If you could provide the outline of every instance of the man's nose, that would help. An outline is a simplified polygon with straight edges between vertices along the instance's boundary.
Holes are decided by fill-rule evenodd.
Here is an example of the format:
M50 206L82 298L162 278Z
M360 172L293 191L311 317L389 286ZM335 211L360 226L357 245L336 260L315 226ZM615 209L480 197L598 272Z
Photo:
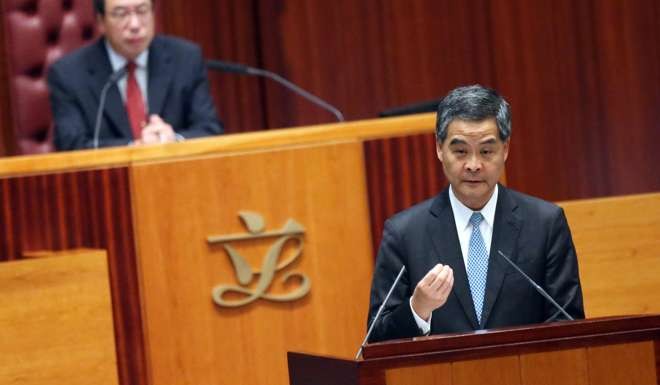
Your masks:
M140 16L135 12L130 12L128 16L128 27L131 29L138 29L140 28L142 23L141 24Z
M470 172L478 172L481 168L481 162L477 155L471 155L468 159L466 163L466 169Z

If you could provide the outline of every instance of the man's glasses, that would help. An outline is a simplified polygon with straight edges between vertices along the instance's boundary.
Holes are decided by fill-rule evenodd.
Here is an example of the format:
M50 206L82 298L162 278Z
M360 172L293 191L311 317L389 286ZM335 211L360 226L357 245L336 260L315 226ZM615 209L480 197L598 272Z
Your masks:
M111 19L116 22L123 25L127 23L130 19L131 15L135 14L141 22L146 21L151 14L152 8L151 4L146 3L135 7L117 7L112 9L108 14Z

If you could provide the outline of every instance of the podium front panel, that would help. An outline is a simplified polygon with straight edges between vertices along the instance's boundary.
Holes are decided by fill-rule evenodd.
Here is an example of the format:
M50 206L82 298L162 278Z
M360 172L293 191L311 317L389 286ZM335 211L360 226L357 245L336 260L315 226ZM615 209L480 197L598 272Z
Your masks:
M153 384L258 384L281 385L288 384L286 354L288 350L311 350L350 358L359 345L364 330L372 265L366 187L361 143L347 142L265 151L258 151L134 165L132 169L133 202L148 363Z

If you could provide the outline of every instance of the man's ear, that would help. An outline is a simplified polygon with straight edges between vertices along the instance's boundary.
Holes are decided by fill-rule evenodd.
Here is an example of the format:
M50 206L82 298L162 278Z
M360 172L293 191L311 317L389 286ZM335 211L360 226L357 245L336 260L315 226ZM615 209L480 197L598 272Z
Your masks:
M104 16L100 14L97 14L96 17L96 24L99 34L104 35L105 33Z
M442 163L442 151L443 153L442 147L442 143L438 141L436 141L436 151L437 157Z
M509 148L510 138L506 140L503 145L504 157L504 161L506 161L508 157Z

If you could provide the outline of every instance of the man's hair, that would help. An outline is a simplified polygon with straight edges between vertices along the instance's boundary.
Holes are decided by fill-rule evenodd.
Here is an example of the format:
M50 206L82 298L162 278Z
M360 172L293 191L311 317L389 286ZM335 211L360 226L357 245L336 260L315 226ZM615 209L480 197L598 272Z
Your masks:
M511 136L511 119L509 105L503 97L498 94L495 90L478 85L472 85L457 88L449 92L449 94L442 99L438 106L436 126L436 142L443 142L447 136L447 129L450 123L455 119L470 121L480 121L491 118L495 118L498 128L499 136L502 141L506 141Z
M103 16L105 15L105 0L92 0L94 9L96 14ZM156 0L151 0L151 4L153 5L155 1Z

